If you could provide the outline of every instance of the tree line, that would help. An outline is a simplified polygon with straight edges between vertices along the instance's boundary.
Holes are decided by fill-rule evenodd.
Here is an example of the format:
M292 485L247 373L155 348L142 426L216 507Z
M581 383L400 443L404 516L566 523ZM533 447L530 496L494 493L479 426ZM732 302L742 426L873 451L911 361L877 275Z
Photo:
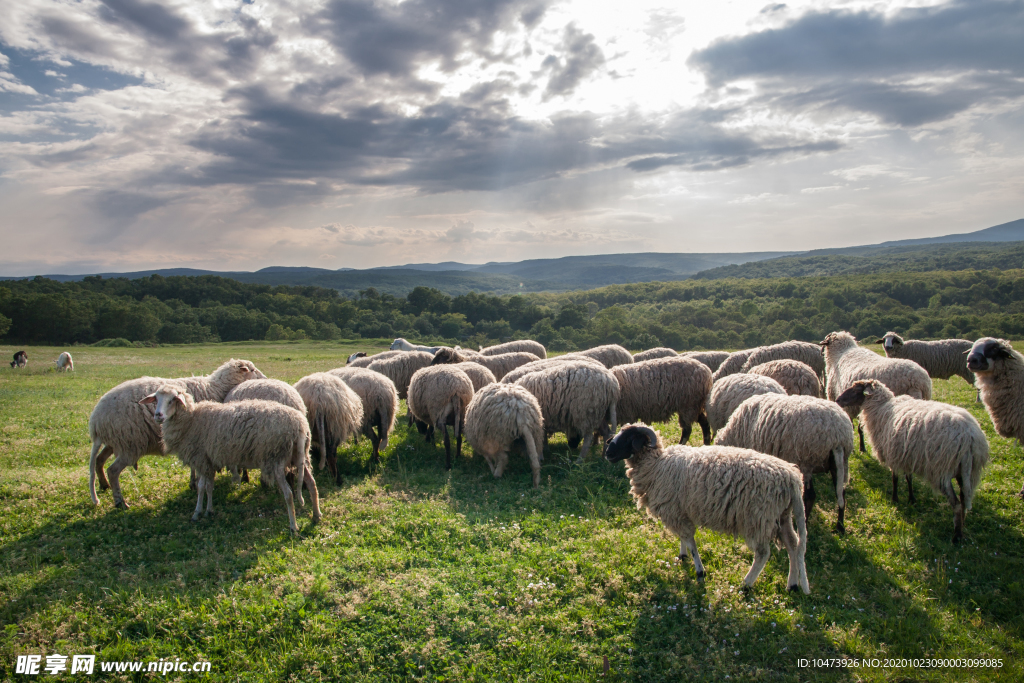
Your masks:
M454 297L432 288L417 287L401 298L369 288L350 298L323 287L248 284L216 276L123 278L88 277L78 282L58 282L39 277L0 283L0 336L10 343L62 345L120 339L138 343L180 344L225 341L311 339L323 340L404 338L473 346L529 336L558 352L614 342L635 350L663 345L681 350L749 347L792 339L816 341L832 330L844 329L863 339L894 330L910 338L929 338L998 336L1019 339L1024 333L1024 270L872 274L851 276L703 280L626 284L585 291L497 296L472 292Z

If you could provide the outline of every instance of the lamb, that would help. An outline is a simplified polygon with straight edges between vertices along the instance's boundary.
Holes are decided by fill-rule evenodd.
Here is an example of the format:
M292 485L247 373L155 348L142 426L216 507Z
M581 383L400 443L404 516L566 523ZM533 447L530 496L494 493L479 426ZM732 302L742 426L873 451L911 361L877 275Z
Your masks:
M1009 341L988 337L976 341L967 357L967 367L975 374L980 396L998 434L1003 437L1016 439L1019 445L1024 437L1024 356L1014 350ZM1018 495L1024 498L1024 485Z
M582 462L589 451L596 431L605 439L610 435L609 422L613 430L616 422L616 407L620 393L619 383L611 371L591 361L570 360L555 364L545 369L523 375L515 383L523 387L536 397L541 407L545 432L549 434L562 430L571 442L577 435L583 437L578 462Z
M163 437L168 453L177 453L181 461L197 473L198 500L192 520L197 521L202 512L203 497L206 493L206 516L212 512L213 478L218 469L260 468L264 479L276 481L284 496L289 518L289 529L298 534L294 505L296 497L302 507L301 487L304 482L311 495L314 523L321 518L317 487L311 472L304 466L308 459L311 439L305 416L297 410L276 402L257 400L246 400L229 404L206 402L197 403L178 383L160 384L156 391L139 400L139 404L154 404L154 421L162 426ZM294 494L286 479L286 471L293 468L297 473Z
M450 471L452 463L451 450L447 425L453 425L456 442L456 453L461 455L462 445L462 427L465 423L466 410L473 397L473 385L468 375L459 368L449 365L440 365L423 368L415 373L409 387L408 405L410 413L419 421L417 425L431 443L435 429L442 431L446 455L446 469Z
M821 384L818 376L812 367L800 361L784 359L766 362L751 368L747 374L764 376L772 378L781 384L789 395L803 395L817 397L821 397Z
M896 395L907 395L917 399L930 400L932 395L932 383L927 371L913 361L885 358L868 349L858 346L855 337L844 331L830 333L820 344L823 350L826 368L826 395L829 400L835 400L858 379L876 379L882 382ZM863 430L858 423L861 453L865 451ZM857 408L851 407L848 413L852 419L857 417Z
M967 367L965 358L972 348L972 342L958 339L948 339L935 341L905 340L894 332L890 331L875 343L882 343L886 358L899 358L914 361L923 367L933 379L948 379L954 376L959 376L974 387L976 377Z
M657 347L633 354L633 358L634 362L640 362L653 359L667 357L672 357L680 355L675 350L665 347Z
M844 534L845 488L849 481L848 459L854 448L854 435L852 422L848 416L836 403L812 396L796 395L761 394L744 401L733 414L726 425L716 436L716 444L746 448L777 457L794 464L800 469L804 482L803 503L808 522L816 497L813 485L813 474L830 472L836 493L838 519L835 531Z
M618 365L634 363L633 356L624 347L614 344L608 344L581 351L565 354L565 358L574 357L589 357L597 360L609 369Z
M398 393L393 382L381 374L365 368L344 367L328 371L333 375L345 382L361 399L363 409L362 432L371 442L373 451L371 459L372 464L378 464L380 451L387 448L389 432L393 429L399 406Z
M786 391L782 385L769 377L749 374L734 374L714 383L707 404L706 410L710 428L716 432L723 428L739 405L752 396L770 393L785 395Z
M111 488L115 507L127 508L119 484L119 474L127 467L137 467L138 460L145 455L165 455L160 429L149 410L137 402L164 385L173 383L199 402L207 401L222 402L232 388L247 380L267 378L251 361L230 359L208 376L200 377L187 377L173 380L151 377L143 377L121 383L102 396L89 417L89 433L92 444L89 466L89 491L94 504L99 505L95 484L98 473L101 489ZM103 472L103 464L113 452L115 458L107 470L109 482Z
M56 369L61 372L74 371L74 366L72 357L70 353L65 351L60 354L58 358L54 361Z
M585 356L575 356L563 355L531 362L523 365L507 373L498 380L505 384L513 384L520 378L528 374L549 368L567 362L579 362L588 363L596 367L602 368L606 367L601 363L593 358Z
M642 423L625 426L607 445L605 457L610 463L625 460L632 493L639 509L645 509L652 518L661 520L664 526L680 538L680 560L684 560L688 551L692 557L698 580L702 581L706 573L695 544L694 531L700 527L744 537L748 546L754 553L754 561L743 582L746 587L752 587L770 557L772 540L778 538L788 551L790 563L787 583L789 590L809 591L805 562L807 535L802 496L803 482L799 468L774 457L743 448L716 446L696 448L680 445L665 448L658 433Z
M707 401L712 389L711 372L703 363L693 359L676 356L658 358L615 367L612 371L620 387L620 396L616 405L617 417L627 424L641 420L648 422L663 422L676 413L682 433L680 443L686 443L690 438L693 421L698 422L701 428L705 445L711 444L710 428L705 410Z
M13 354L13 359L11 363L10 362L10 367L15 368L23 368L27 366L28 357L26 352L24 350L20 350Z
M358 352L349 356L346 367L357 367L365 368L369 366L372 362L385 359L407 353L404 351L390 351L385 351L369 356L364 352Z
M494 376L497 381L513 370L528 363L542 359L534 354L527 352L515 352L486 356L479 354L474 355L461 348L441 347L435 355L431 365L471 362L487 368Z
M253 399L273 401L293 408L305 415L306 407L299 393L290 385L280 380L272 379L256 379L243 382L232 389L223 400L224 404ZM232 471L232 477L236 484L240 481L249 482L248 469L243 469L240 474L236 471ZM265 484L265 480L261 479L261 484Z
M396 338L389 349L395 351L395 350L409 352L415 351L433 354L441 347L437 346L432 347L421 345L412 344L403 338Z
M771 361L788 359L802 362L812 368L819 378L824 378L825 365L820 345L799 341L788 341L782 343L754 348L739 371L748 372L755 367Z
M337 484L341 484L341 474L337 462L337 446L352 437L361 429L363 418L363 408L361 399L348 385L339 378L326 372L317 372L302 378L293 385L306 407L306 414L314 439L319 445L320 455L319 468L328 467Z
M721 379L737 373L742 372L743 365L752 353L758 349L751 348L730 353L721 363L718 368L714 371L713 378L713 382L717 382Z
M723 351L691 351L680 354L681 356L692 358L701 362L708 366L710 370L714 373L728 357L731 353Z
M540 458L543 448L544 430L542 413L538 400L522 386L496 383L483 388L475 394L466 411L465 435L471 447L484 458L495 478L500 478L508 461L508 451L514 442L521 440L530 462L534 489L540 486Z
M501 355L506 353L525 352L535 354L539 359L543 359L547 357L546 349L543 345L536 341L535 340L516 340L480 349L480 354L487 356Z
M989 460L989 447L983 431L975 418L965 409L940 402L895 395L883 382L875 379L855 380L837 399L838 406L861 409L875 459L891 470L893 487L892 502L898 503L898 473L905 473L908 489L908 500L912 505L915 501L912 482L913 473L925 478L935 490L946 495L954 512L954 544L961 541L965 514L972 508L973 497L980 483L982 473ZM958 483L961 495L958 500L952 484L954 477Z

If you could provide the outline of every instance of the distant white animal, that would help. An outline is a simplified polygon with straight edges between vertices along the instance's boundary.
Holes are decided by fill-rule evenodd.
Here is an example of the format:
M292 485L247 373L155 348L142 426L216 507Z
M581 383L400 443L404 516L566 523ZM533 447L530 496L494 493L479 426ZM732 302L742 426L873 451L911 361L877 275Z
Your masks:
M389 350L414 351L420 351L432 354L436 353L441 347L439 346L430 347L421 345L416 345L409 342L403 338L396 338L392 344Z
M65 351L61 353L59 357L54 362L57 370L60 371L65 372L69 370L74 371L74 366L72 357L70 353Z

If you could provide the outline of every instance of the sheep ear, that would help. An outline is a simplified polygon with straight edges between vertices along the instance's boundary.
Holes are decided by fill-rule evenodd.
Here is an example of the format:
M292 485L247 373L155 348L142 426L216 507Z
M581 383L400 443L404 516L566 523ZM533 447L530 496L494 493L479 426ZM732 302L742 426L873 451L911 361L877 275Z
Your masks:
M185 403L184 399L181 394L175 394L174 400L182 406L184 407Z
M862 389L862 393L867 396L873 395L875 393L874 388L874 383L867 383L862 385L861 384Z
M876 344L883 344L885 340L883 339L885 338L881 338L875 341Z
M155 393L149 395L138 401L139 404L151 404L156 402L156 397Z

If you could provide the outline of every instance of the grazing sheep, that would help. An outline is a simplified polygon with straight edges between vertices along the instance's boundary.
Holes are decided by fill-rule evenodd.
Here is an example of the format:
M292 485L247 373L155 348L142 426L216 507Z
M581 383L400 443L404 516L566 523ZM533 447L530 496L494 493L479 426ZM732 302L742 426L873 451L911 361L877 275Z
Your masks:
M145 455L165 455L160 428L147 408L139 404L139 400L154 392L164 384L174 384L193 397L197 402L210 401L220 403L235 386L249 379L267 379L251 361L230 359L208 376L179 378L173 380L151 377L143 377L121 383L104 394L97 403L90 416L88 428L92 446L89 464L89 491L94 504L99 504L94 483L98 474L101 489L111 488L115 507L129 507L122 496L118 476L125 467L137 467L138 460ZM105 461L113 453L116 457L107 470L109 483L102 469Z
M716 372L721 365L731 353L723 351L692 351L679 354L685 357L692 358L701 362L708 366L712 373Z
M454 364L454 366L464 371L470 377L474 390L474 394L486 386L497 382L495 375L485 366L476 362L470 361Z
M474 355L467 352L463 349L446 347L441 347L434 356L432 365L472 362L486 368L497 380L502 378L509 372L528 363L542 359L534 354L527 352L515 352L486 356L479 354Z
M766 376L747 374L734 374L714 383L707 404L707 414L710 427L716 432L723 428L739 405L752 396L770 393L786 395L785 388L776 381Z
M748 587L752 586L770 557L772 540L779 539L788 551L790 563L787 583L789 590L809 591L805 562L807 535L802 496L803 483L799 468L774 457L743 448L716 446L696 448L680 445L665 448L658 433L645 424L626 425L607 445L605 456L612 463L625 460L632 493L639 509L644 509L680 538L680 561L685 560L687 552L692 556L698 580L702 580L706 574L695 543L694 532L699 527L743 537L754 554L754 562L742 582Z
M524 352L535 354L539 359L545 359L547 355L545 347L541 344L533 340L516 340L480 349L480 355L491 356L500 355L509 353Z
M711 433L705 409L707 401L712 389L711 372L703 363L693 359L675 356L665 357L618 366L612 369L620 388L620 393L616 408L617 418L626 423L642 421L650 423L666 421L675 413L682 431L680 443L686 443L690 438L693 422L698 422L701 428L705 445L711 444Z
M382 360L407 353L404 351L393 351L389 350L368 356L363 352L358 352L349 356L346 367L366 368L374 361Z
M451 450L447 425L453 425L456 442L456 454L461 455L462 445L462 428L465 423L466 410L473 397L473 386L468 374L453 365L441 365L423 368L414 375L409 387L408 407L410 412L418 421L418 428L432 444L435 429L442 431L446 455L446 469L450 471L452 463Z
M498 380L505 384L513 384L520 378L530 373L535 372L567 362L579 362L588 363L596 367L604 368L605 366L596 359L585 356L578 356L574 357L567 355L563 355L531 362L523 365L507 373Z
M536 397L541 408L546 434L563 431L571 443L577 435L582 437L579 459L581 463L589 451L595 431L605 438L610 435L609 422L613 430L616 422L616 407L620 392L618 382L610 370L590 361L571 360L555 364L545 369L527 374L515 381Z
M717 383L721 379L743 371L742 368L748 358L758 348L751 348L730 353L721 363L718 368L714 371L713 378L713 382Z
M65 351L60 354L58 358L54 361L56 369L61 372L74 371L74 366L72 357L70 353Z
M633 358L634 362L640 362L648 360L652 360L657 358L674 357L679 355L675 350L665 347L657 347L633 354Z
M341 476L337 463L337 449L339 444L356 435L361 429L363 418L363 410L361 398L344 382L336 376L325 372L317 372L302 378L293 385L306 407L306 414L314 440L319 444L320 458L318 468L323 469L326 465L340 486Z
M802 362L795 360L784 359L765 362L751 368L747 374L765 376L776 380L786 390L787 394L821 397L822 390L819 377L813 368Z
M176 383L160 385L156 391L139 400L139 404L154 404L154 421L162 426L163 437L168 453L177 453L181 461L197 473L198 501L192 520L197 521L202 512L202 500L206 493L206 515L212 512L213 480L216 471L225 467L229 469L260 468L264 479L276 480L284 496L289 518L289 528L294 533L298 533L294 505L295 498L303 506L301 487L304 482L312 499L314 523L321 518L317 487L311 472L306 468L311 440L309 428L304 415L295 409L276 402L257 400L246 400L229 404L210 402L198 403ZM293 468L297 473L294 494L287 481L286 472Z
M782 360L793 360L801 362L812 368L819 378L824 378L825 366L821 348L818 344L799 341L788 341L782 343L754 348L741 368L740 372L750 372L752 368L771 361Z
M387 448L389 432L393 429L399 406L398 393L393 382L382 374L365 368L344 367L328 371L344 382L360 397L363 408L363 417L361 431L371 441L373 452L371 460L373 464L379 463L379 451Z
M930 400L932 395L932 383L927 371L913 361L881 357L871 350L858 346L855 338L846 331L830 333L821 343L826 366L826 397L830 400L835 400L858 379L876 379L882 382L896 395L906 395L919 399ZM865 451L863 430L858 423L861 453ZM853 406L848 410L851 420L857 417L857 409Z
M980 396L998 434L1003 437L1016 439L1019 445L1024 437L1024 357L1006 340L987 337L976 341L967 357L967 366L975 374ZM1024 498L1024 485L1018 495Z
M732 415L726 425L716 436L717 445L741 447L775 456L796 465L801 471L804 485L803 502L806 516L809 521L816 497L813 485L813 474L830 472L836 493L838 518L835 531L844 534L845 488L849 480L848 459L854 448L854 435L852 422L848 416L836 403L812 396L794 395L762 394L750 398L742 403Z
M11 363L10 362L10 367L15 368L23 368L27 366L28 357L26 352L23 349L13 354L13 359Z
M231 403L246 400L264 400L276 402L293 408L305 415L306 408L299 393L290 385L280 380L272 379L255 379L243 382L232 389L224 399L223 403ZM249 482L248 469L243 469L240 473L236 471L231 472L233 480L236 484L240 481ZM266 482L261 478L261 485Z
M890 331L875 343L882 344L886 357L910 360L922 366L933 379L948 379L954 376L959 376L973 386L975 382L975 375L967 368L966 357L973 345L970 341L958 339L948 339L935 341L905 340L894 332Z
M415 351L433 354L441 347L437 346L432 347L412 344L403 338L396 338L389 349L408 352Z
M515 442L522 441L531 466L533 486L537 488L540 484L540 458L543 448L544 431L542 413L539 403L531 393L521 386L495 383L487 386L477 392L468 406L466 414L465 435L473 450L483 456L495 478L500 478L508 461L508 451Z
M581 351L566 354L562 357L568 358L585 357L593 358L597 360L609 369L618 365L626 364L630 364L634 362L632 354L622 346L614 344L608 344Z
M908 396L896 396L881 380L870 379L856 381L836 399L839 406L861 409L874 457L891 470L893 487L892 502L898 503L898 473L904 473L907 481L909 503L915 503L911 475L916 474L927 480L935 490L946 495L954 511L954 543L960 543L965 514L972 508L973 496L979 485L982 473L989 460L989 445L976 419L965 409L937 401L915 399ZM952 484L954 477L958 483L961 495L958 500Z
M434 357L431 353L413 351L415 352L401 352L395 356L375 361L368 365L368 369L382 374L390 379L394 383L400 399L407 399L409 387L412 377L417 371L430 365Z

